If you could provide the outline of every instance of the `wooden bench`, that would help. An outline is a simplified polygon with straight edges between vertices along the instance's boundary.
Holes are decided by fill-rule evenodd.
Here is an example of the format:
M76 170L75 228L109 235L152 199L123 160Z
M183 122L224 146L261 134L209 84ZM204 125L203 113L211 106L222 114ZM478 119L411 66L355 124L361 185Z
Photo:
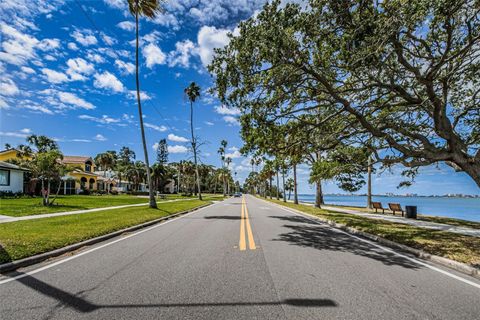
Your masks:
M384 214L385 208L383 208L381 202L373 202L371 203L373 208L374 208L376 213L377 213L377 210L382 210L382 214L383 212Z
M399 203L388 203L389 209L393 212L394 216L396 211L397 211L402 213L402 218L404 215L404 211Z

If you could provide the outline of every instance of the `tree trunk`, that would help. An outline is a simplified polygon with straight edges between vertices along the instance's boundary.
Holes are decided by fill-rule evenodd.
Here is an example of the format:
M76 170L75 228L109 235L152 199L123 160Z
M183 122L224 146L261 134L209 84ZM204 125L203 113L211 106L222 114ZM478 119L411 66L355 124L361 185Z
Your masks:
M61 190L62 180L60 180L59 185L56 192L55 196L49 204L49 205L53 205L53 204L57 198L59 194L60 188Z
M296 164L294 164L293 167L294 184L294 203L297 204L298 204L298 200L297 185L297 177L296 168Z
M150 208L157 208L157 205L152 184L150 173L150 169L149 162L147 146L146 142L144 126L140 95L139 67L139 28L138 5L138 0L136 0L136 4L137 8L135 16L136 28L136 54L135 58L136 68L136 83L137 99L139 118L141 133L144 154L147 174L147 180L149 188L149 204Z
M276 195L276 200L279 200L279 173L277 169L276 174L276 188L277 186Z
M46 199L46 195L44 183L44 179L42 177L41 182L41 186L42 202L43 206L47 206Z
M193 103L194 102L190 101L191 120L190 123L191 127L192 145L194 156L195 173L198 192L198 196L199 200L202 200L202 197L200 184L200 180L198 168L197 159L196 140L194 136L193 117Z
M282 170L282 180L283 196L283 201L286 202L286 197L285 182L285 172L286 171Z
M372 161L371 156L369 156L368 161L368 165L367 172L368 176L367 194L367 208L372 208Z
M50 179L48 179L47 182L47 189L46 198L45 200L46 206L49 206L49 202L50 188Z
M322 207L320 206L324 204L322 188L321 181L317 181L316 184L316 192L315 207L320 208Z
M272 189L272 182L273 178L270 174L269 181L269 196L271 200L272 198L272 192L273 194Z

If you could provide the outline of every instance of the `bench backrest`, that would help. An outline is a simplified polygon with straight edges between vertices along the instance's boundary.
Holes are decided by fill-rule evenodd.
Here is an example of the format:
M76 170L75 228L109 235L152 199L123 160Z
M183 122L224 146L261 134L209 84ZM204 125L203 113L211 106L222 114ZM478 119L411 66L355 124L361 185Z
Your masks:
M395 211L402 211L401 205L398 203L390 203L388 204L390 209L390 210Z
M378 209L383 209L381 202L372 202L372 204L373 208Z

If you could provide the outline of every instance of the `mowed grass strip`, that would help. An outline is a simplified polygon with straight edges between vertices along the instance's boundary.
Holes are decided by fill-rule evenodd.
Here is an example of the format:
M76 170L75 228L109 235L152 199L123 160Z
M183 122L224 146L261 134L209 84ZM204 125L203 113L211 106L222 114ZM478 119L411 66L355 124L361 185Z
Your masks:
M281 201L266 199L269 201L332 221L372 234L379 236L386 239L436 255L441 256L479 268L480 268L480 238L457 234L449 232L439 231L421 228L403 224L373 219L347 214L334 212L316 208L308 205L296 205L292 203L285 203Z
M123 205L148 203L148 197L144 196L122 195L72 195L68 196L59 196L52 206L47 207L42 205L42 197L31 198L25 197L13 199L0 199L0 215L5 215L15 217L52 213L65 212L80 210L84 210L114 206L119 206ZM176 194L168 194L165 199L156 198L159 202L163 201L187 199L194 199L194 196L188 197ZM206 194L203 198L211 200L223 200L223 195Z
M133 204L148 203L148 199L129 195L103 195L99 196L91 195L72 195L70 196L59 196L52 206L43 206L41 197L30 198L26 197L7 199L0 199L0 214L17 217L22 216L71 211L123 205Z
M49 251L92 238L169 215L201 206L211 202L195 200L187 200L167 203L158 203L158 209L151 209L146 206L118 209L74 215L15 222L0 224L0 264Z

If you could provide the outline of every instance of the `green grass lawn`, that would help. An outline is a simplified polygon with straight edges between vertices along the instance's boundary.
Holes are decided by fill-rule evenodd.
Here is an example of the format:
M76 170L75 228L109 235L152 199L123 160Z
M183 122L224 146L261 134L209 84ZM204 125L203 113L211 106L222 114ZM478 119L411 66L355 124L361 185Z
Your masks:
M71 195L67 196L59 196L53 206L47 207L43 206L41 197L31 198L25 197L14 199L0 199L0 214L15 217L51 213L72 211L114 206L126 205L133 204L148 203L148 197L141 197L129 195L103 195L99 196L93 195ZM185 197L180 195L172 194L167 196L165 200L158 200L162 201L184 199L193 199L193 197ZM205 194L203 198L211 200L219 200L224 199L222 195Z
M416 219L420 220L438 223L448 224L456 226L476 229L480 229L480 222L476 222L458 219L445 217L425 215L426 214L418 214ZM336 205L332 205L328 204L328 206L333 207L337 207L342 209L346 209L359 211L369 213L375 213L375 211L373 210L361 207L356 207ZM385 210L385 215L394 215L389 210ZM401 213L396 212L396 216L401 216ZM381 211L377 212L381 214Z
M158 203L158 209L151 209L147 207L138 207L118 209L74 215L15 222L0 224L0 263L16 260L37 254L49 251L122 229L193 208L209 203L209 201L188 200L166 203Z
M0 199L0 214L11 216L21 216L70 211L96 208L112 206L126 205L130 204L147 203L148 199L138 197L129 195L103 195L99 196L91 195L71 195L67 196L59 196L53 206L46 207L42 205L42 197L37 197L33 198L25 197L14 199Z
M477 267L480 267L480 238L456 234L454 233L427 229L415 227L408 225L373 219L353 215L334 212L316 208L308 205L296 205L292 203L284 203L283 201L271 200L267 200L269 201L292 208L357 229L399 243L436 255L441 256Z

